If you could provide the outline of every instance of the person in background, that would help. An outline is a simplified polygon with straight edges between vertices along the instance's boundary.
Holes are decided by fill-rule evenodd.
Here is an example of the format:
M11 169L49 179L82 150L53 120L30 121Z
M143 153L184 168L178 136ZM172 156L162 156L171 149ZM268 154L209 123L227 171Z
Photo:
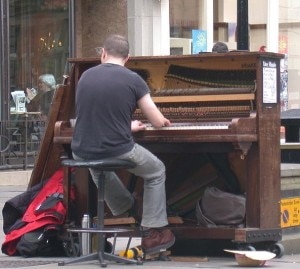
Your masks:
M228 48L228 47L225 43L221 42L217 42L213 45L212 50L212 52L220 53L224 53L229 51Z
M266 47L267 46L263 45L259 48L259 52L266 52Z
M48 115L53 96L55 90L56 84L55 77L51 74L44 74L38 77L38 88L37 90L32 88L32 89L27 88L26 90L27 100L28 100L27 109L28 112L41 112L41 118L45 120L46 120Z
M129 57L129 43L125 37L118 35L111 35L104 42L101 52L101 64L85 71L80 78L77 86L75 102L76 110L76 121L71 146L74 159L81 160L88 160L112 157L131 161L135 163L136 167L128 171L144 180L143 209L141 224L142 239L141 244L147 254L155 253L172 246L176 240L172 231L164 226L168 225L166 206L165 182L166 178L165 167L162 161L142 146L134 142L132 132L144 131L146 127L141 121L131 119L135 111L138 107L154 127L170 126L170 121L162 115L150 96L150 91L144 80L136 73L128 69L124 66ZM135 204L135 199L114 172L106 172L105 201L114 216L123 215L127 212L132 212ZM90 169L91 174L97 186L96 176L100 172L95 169Z

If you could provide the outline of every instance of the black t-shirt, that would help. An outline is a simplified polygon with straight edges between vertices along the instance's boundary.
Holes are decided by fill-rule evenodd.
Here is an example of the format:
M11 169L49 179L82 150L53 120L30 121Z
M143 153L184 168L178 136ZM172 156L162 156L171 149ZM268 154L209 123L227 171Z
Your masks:
M137 74L123 66L112 64L102 64L89 69L83 73L78 83L76 93L76 111L77 117L71 147L73 152L80 157L88 159L93 159L118 156L129 151L133 148L134 142L132 137L131 128L132 115L137 107L137 101L149 92L149 88L143 79Z

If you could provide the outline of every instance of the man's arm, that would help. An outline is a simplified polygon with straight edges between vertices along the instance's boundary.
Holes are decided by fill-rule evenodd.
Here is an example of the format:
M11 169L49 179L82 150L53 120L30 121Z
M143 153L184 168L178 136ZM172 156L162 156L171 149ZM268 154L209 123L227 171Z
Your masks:
M142 112L153 126L153 127L157 128L165 126L170 126L171 124L169 120L163 116L163 115L159 110L151 98L150 94L146 94L138 101L138 105Z

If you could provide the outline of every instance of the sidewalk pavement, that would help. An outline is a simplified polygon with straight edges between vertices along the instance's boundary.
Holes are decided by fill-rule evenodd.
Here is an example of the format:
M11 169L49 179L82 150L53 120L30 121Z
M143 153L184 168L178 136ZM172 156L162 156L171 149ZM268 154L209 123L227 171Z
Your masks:
M172 256L172 253L168 256L169 260L165 261L158 260L148 261L143 261L142 265L123 264L109 261L107 261L107 268L118 269L124 269L128 268L131 269L135 268L152 269L163 268L170 269L181 268L179 269L192 268L219 268L217 269L226 268L244 268L237 264L233 254L224 252L224 256L201 256L201 252L198 256ZM44 269L58 269L63 268L67 269L71 268L82 269L90 269L101 268L100 264L98 260L69 264L62 266L57 265L59 262L72 260L72 258L66 257L42 257L26 258L18 256L7 256L3 254L0 254L0 268L20 268L24 269L28 268L35 269L33 268ZM274 258L266 262L266 264L262 267L281 269L300 269L300 254L295 255L285 255L280 258ZM115 253L125 249L128 242L126 238L117 238ZM135 246L140 244L140 238L133 238L130 246Z
M180 269L189 268L219 268L217 269L226 268L244 268L237 264L234 257L171 257L171 261L146 261L141 265L127 265L110 262L107 263L107 268L129 269L136 268L151 269L164 268L169 269L182 268ZM62 266L58 266L58 262L66 259L62 258L30 258L14 257L0 256L0 268L20 268L27 269L25 268L52 269L67 268L90 269L101 268L100 264L97 260ZM278 259L276 258L270 260L262 267L278 269L300 269L300 254L295 255L288 255Z
M4 240L4 233L2 228L3 226L3 221L2 210L4 205L6 201L13 197L14 197L23 192L27 189L27 186L23 185L10 185L6 186L0 185L0 207L1 211L0 218L0 228L1 226L0 233L0 239L1 245Z

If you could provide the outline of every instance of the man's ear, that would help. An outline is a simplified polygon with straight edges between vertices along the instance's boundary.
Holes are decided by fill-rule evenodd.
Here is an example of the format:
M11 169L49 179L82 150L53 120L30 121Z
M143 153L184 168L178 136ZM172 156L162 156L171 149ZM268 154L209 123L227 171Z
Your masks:
M107 57L107 54L104 48L102 48L101 58L101 62L105 61Z
M124 60L124 65L129 59L130 55L128 53L128 55Z

